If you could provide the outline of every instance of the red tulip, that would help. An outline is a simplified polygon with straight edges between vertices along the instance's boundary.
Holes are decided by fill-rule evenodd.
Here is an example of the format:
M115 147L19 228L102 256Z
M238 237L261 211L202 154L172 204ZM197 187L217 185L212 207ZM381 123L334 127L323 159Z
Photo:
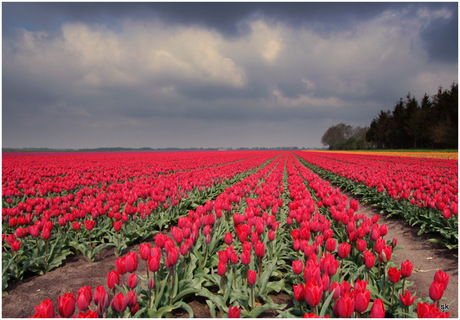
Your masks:
M33 317L36 318L54 318L55 316L54 306L52 300L50 299L46 299L48 300L44 300L38 305L40 306L35 306L35 313Z
M173 237L177 244L178 244L182 243L183 239L183 234L180 228L176 227L172 227L171 230L171 234L172 232Z
M375 262L375 256L368 250L366 250L363 255L364 263L365 261L366 268L370 269L374 266Z
M113 289L115 288L115 284L118 285L119 285L120 280L120 276L118 272L115 269L114 271L108 272L107 281L107 282L109 289Z
M444 290L446 289L449 282L449 280L450 276L446 273L441 270L440 270L438 271L437 271L434 277L434 281L438 282L443 284Z
M113 226L114 230L118 232L119 231L121 230L122 226L123 223L120 221L114 221Z
M303 262L300 260L296 260L298 261L293 261L292 263L292 267L293 271L295 274L299 274L302 273L303 269Z
M255 253L257 257L262 258L265 256L265 244L263 242L257 241L255 245Z
M227 264L223 262L219 262L218 265L218 273L220 276L224 276L226 272L226 268Z
M309 281L317 283L318 285L321 284L321 270L319 266L315 265L310 265L308 262L307 265L304 270L304 275L305 283L309 282Z
M391 258L392 252L392 247L390 246L385 246L379 256L380 260L380 261L384 262L388 262Z
M30 234L35 238L37 238L40 233L40 229L38 225L30 225L28 231L29 229L29 234Z
M318 305L320 303L323 292L322 287L318 286L319 285L315 282L308 281L305 286L304 292L305 298L306 301L309 306L314 307Z
M250 285L254 285L256 281L257 277L257 275L256 271L250 270L248 272L248 284Z
M351 245L345 242L342 242L338 247L338 253L339 257L343 259L347 258L349 254L351 249Z
M226 263L228 262L228 256L226 251L224 250L218 252L219 262Z
M92 299L92 295L91 288L90 286L83 286L85 287L81 287L78 291L77 298L76 302L79 309L83 311L87 310Z
M129 277L127 282L128 288L133 289L137 286L138 280L138 279L135 273L132 273Z
M233 263L231 264L235 264L238 263L239 259L237 253L235 252L233 252L230 260Z
M329 289L330 285L330 278L327 273L326 274L325 272L321 278L321 282L323 289L323 291L327 291Z
M72 227L75 231L79 230L79 229L81 225L81 223L80 223L76 221L72 223Z
M28 232L28 229L26 228L22 228L18 227L20 228L16 228L15 233L17 237L18 238L22 238L26 236Z
M140 243L139 252L142 260L148 260L148 258L150 255L151 251L151 247L149 243L142 243L141 245Z
M42 236L43 240L48 240L50 238L51 234L51 230L45 227L44 227L42 231Z
M136 304L132 307L131 308L131 315L134 316L139 310L139 304L137 301Z
M155 235L155 243L157 247L162 248L165 246L165 242L167 237L163 234L159 233Z
M15 252L19 250L20 248L21 242L20 242L16 240L14 240L14 241L11 245L11 250Z
M354 285L354 288L355 292L363 292L367 290L366 288L367 288L368 281L360 280L362 279L357 279L357 280Z
M105 295L108 300L108 293L103 286L97 286L95 291L94 294L94 299L93 299L95 304L98 305L100 301L103 301ZM107 306L104 307L108 307L108 304Z
M371 296L370 295L370 291L368 290L364 290L366 291L355 293L355 311L362 313L366 311L369 305Z
M380 238L376 241L374 248L376 253L380 254L384 248L386 244L384 239Z
M429 295L432 300L437 301L441 299L444 293L444 287L443 283L438 283L440 282L433 281L429 289Z
M133 252L129 252L125 257L125 263L126 271L131 273L135 271L137 268L138 262L138 258L137 253Z
M305 298L304 292L304 288L303 284L299 284L297 285L293 285L294 295L295 299L300 302L301 300L302 302Z
M95 221L93 220L86 220L84 221L86 229L89 231L90 231L94 228L95 224Z
M120 257L115 260L115 266L117 271L120 275L124 275L126 272L126 265L125 260L126 262L126 257Z
M352 299L348 293L344 293L340 297L336 302L334 306L334 313L343 318L350 318L353 313L354 309L354 303L355 305L354 299Z
M58 306L59 312L61 316L66 318L71 317L75 310L75 298L72 292L65 294L61 297L60 295L58 298Z
M241 309L236 306L232 307L229 307L228 316L228 318L240 318L241 310Z
M405 306L409 306L413 304L416 298L416 296L414 296L412 297L410 292L407 289L404 296L400 293L399 294L402 305L403 303Z
M233 241L233 234L231 233L227 233L225 234L225 238L224 240L227 245L231 245L231 244Z
M250 251L246 251L244 249L241 255L241 263L247 266L250 262L251 257L251 253Z
M173 247L168 253L168 257L166 263L167 261L167 268L168 266L172 266L176 264L180 255L180 252L178 248L177 247Z
M151 256L148 257L148 262L149 270L153 272L155 272L159 270L160 262L160 256L155 256L157 257Z
M268 233L268 237L269 241L273 241L275 239L276 235L275 231L274 230L270 230Z
M397 245L397 238L393 238L392 243L392 248L394 249Z
M401 276L401 271L397 270L397 268L395 267L390 267L388 271L388 275L389 279L392 283L396 283L400 280Z
M128 296L124 296L122 292L120 292L112 298L111 305L112 309L117 312L123 312L127 307L129 300Z
M333 297L334 299L338 299L338 298L341 294L341 289L340 284L334 281L333 281L329 288L329 293L330 293L334 292Z
M360 252L364 252L365 249L366 251L367 245L367 244L365 240L359 239L357 241L357 250Z
M335 240L336 239L330 238L326 240L326 249L327 251L332 252L335 250L337 241Z
M127 294L128 300L127 306L131 308L132 308L136 305L137 301L137 294L136 292L135 294L133 290L129 290Z
M385 318L385 310L383 302L381 299L376 299L373 303L372 308L371 306L370 317L373 318Z
M413 269L413 265L409 260L405 260L407 261L401 263L401 276L405 277L409 277L411 274Z

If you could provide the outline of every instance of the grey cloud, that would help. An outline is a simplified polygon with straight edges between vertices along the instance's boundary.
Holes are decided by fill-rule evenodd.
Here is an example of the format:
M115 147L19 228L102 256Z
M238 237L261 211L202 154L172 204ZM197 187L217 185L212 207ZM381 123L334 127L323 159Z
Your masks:
M458 63L458 12L456 4L454 8L450 8L453 16L449 19L437 18L422 30L421 35L427 52L432 60L441 62L454 63Z

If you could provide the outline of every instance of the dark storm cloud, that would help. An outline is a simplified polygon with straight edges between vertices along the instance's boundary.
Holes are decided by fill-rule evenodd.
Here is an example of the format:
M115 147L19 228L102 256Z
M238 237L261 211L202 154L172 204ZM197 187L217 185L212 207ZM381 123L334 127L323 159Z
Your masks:
M452 18L437 18L430 22L430 24L423 29L421 33L421 36L424 42L425 47L432 60L443 62L457 62L458 58L458 8L456 4L447 8L452 14Z
M353 26L354 22L370 19L387 9L402 8L408 5L403 3L351 3L341 2L337 3L305 2L283 3L276 2L258 3L232 2L216 2L197 3L189 2L160 2L152 3L146 2L138 3L114 2L100 3L84 2L74 3L70 2L62 3L57 2L37 3L5 2L3 6L3 11L9 13L3 17L3 29L7 30L11 27L24 27L31 30L55 28L64 22L112 23L117 19L130 17L138 19L160 18L172 24L185 25L198 25L213 28L226 35L235 35L248 29L240 28L239 23L247 18L264 18L269 20L285 22L295 27L304 26L317 27L319 31L327 31L340 28Z

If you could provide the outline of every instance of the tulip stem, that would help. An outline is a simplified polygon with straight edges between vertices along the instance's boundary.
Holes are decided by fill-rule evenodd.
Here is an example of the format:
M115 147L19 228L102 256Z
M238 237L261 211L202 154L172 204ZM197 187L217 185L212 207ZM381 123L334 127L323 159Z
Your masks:
M224 279L224 275L222 275L221 278L221 284L223 292L224 297L225 296L225 292Z
M236 283L236 276L237 278L236 271L236 264L234 264L234 288L236 289L237 288Z
M154 293L155 303L157 298L156 283L156 272L154 272L154 283L153 290L154 288Z
M394 310L394 302L395 288L395 284L393 283L392 298L392 306Z
M405 287L405 278L406 280L405 276L403 279L402 292L404 295L405 293L405 289L404 291Z
M341 261L341 270L339 279L343 278L342 277L343 265L343 258Z
M46 244L45 248L46 252L45 261L45 267L47 270L48 264L48 240L46 240L45 243Z
M383 285L382 296L386 295L385 294L385 272L383 272Z
M202 264L202 268L201 266L202 270L204 267L207 255L208 244L206 243L204 256Z
M254 298L254 294L253 289L254 291L254 285L252 285L251 288L251 299L252 309L254 309L254 303L255 305Z
M173 265L171 271L172 275L171 290L170 305L172 305L173 298L174 292L174 288L175 274L174 269L175 269Z

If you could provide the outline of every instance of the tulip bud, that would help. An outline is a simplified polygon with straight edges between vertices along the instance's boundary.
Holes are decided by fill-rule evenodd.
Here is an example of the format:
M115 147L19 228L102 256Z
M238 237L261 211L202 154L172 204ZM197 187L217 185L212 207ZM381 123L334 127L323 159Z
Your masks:
M385 318L385 310L383 302L381 299L376 299L373 303L372 308L371 306L370 317L373 318Z
M248 284L250 285L254 285L256 281L257 277L257 275L256 271L252 270L249 270L248 273Z
M61 297L60 295L58 298L58 302L59 312L61 316L66 318L71 317L75 310L75 298L72 292L71 292L67 294L65 294Z
M228 316L228 318L240 318L241 310L241 309L236 306L232 307L229 307Z
M129 276L127 286L128 284L128 288L132 289L136 287L138 283L138 279L135 273L133 273Z

